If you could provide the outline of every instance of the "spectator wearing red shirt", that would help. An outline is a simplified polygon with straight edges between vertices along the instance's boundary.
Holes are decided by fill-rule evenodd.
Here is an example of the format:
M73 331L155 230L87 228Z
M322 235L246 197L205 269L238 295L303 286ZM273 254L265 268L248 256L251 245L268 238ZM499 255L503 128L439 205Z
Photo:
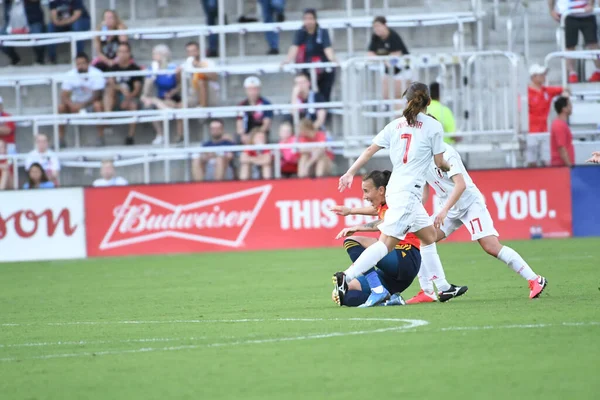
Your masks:
M255 176L254 172L260 173L263 179L272 179L272 155L270 150L245 150L240 157L240 167L239 176L240 180L247 180L254 176ZM267 134L259 127L255 127L250 133L249 144L254 145L263 145L267 143Z
M281 171L282 175L288 177L297 174L298 170L298 163L300 155L297 149L286 148L280 150L281 156ZM290 144L297 143L297 139L294 135L292 125L288 122L283 122L279 128L279 144Z
M572 112L572 105L568 97L561 97L556 100L554 106L558 116L552 123L550 132L551 134L551 166L565 166L570 167L574 164L575 158L574 154L573 137L572 133L567 123L568 119Z
M334 154L324 146L319 148L306 148L300 149L300 158L298 164L298 177L308 177L314 169L315 177L322 177L331 173L333 165ZM300 124L300 134L299 143L323 143L327 141L326 134L322 131L315 129L313 123L310 119L303 119Z
M7 147L9 153L14 152L15 148L15 140L16 126L15 122L11 121L4 121L0 123L0 139L4 141ZM0 96L0 118L9 117L12 115L5 112L3 106L3 100Z

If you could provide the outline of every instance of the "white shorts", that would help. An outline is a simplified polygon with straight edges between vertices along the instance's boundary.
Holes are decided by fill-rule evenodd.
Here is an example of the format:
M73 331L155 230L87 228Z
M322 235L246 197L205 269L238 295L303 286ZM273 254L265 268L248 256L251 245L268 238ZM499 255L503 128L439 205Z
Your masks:
M475 200L466 210L456 211L451 210L444 221L441 229L445 234L447 238L455 231L464 225L471 234L471 240L475 241L488 236L499 236L498 232L495 230L492 218L484 202L480 200Z
M528 165L532 163L549 165L550 161L550 140L548 136L543 134L531 134L531 133L527 135L527 147L526 160Z
M402 192L396 194L386 195L386 203L389 207L384 217L384 221L378 227L381 232L388 236L403 240L408 233L416 232L428 226L432 225L431 219L427 213L419 197L413 193L407 192Z

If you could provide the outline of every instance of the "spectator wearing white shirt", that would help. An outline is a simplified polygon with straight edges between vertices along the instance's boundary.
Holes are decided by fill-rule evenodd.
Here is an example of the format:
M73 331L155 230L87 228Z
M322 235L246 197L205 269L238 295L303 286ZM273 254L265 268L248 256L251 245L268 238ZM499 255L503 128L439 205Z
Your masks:
M114 164L112 160L104 160L101 167L100 172L101 178L97 179L93 182L93 187L123 186L128 185L128 181L122 177L116 175Z
M103 112L102 93L105 88L105 80L101 71L90 65L90 60L88 55L82 52L77 54L76 59L76 68L68 72L68 78L63 82L59 108L58 111L61 114L93 112ZM104 127L98 124L98 137L97 144L100 146L104 145ZM59 130L61 147L66 147L65 134L65 125L60 125ZM88 74L84 78L80 74Z
M40 164L50 180L58 186L58 177L61 167L58 158L54 152L48 148L48 137L44 134L38 134L35 139L35 149L28 153L25 164L25 169L29 170L34 163Z

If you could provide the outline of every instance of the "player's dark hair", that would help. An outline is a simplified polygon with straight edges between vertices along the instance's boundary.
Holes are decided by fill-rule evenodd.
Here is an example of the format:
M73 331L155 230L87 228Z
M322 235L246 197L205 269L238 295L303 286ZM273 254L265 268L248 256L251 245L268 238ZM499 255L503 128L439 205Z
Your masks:
M562 110L568 106L568 102L569 100L567 97L561 96L559 97L558 97L554 104L555 112L556 110L557 114L561 114Z
M382 187L386 187L389 181L391 175L391 171L387 170L382 171L378 170L374 170L369 173L363 177L363 181L372 180L376 188Z
M88 63L90 60L88 54L82 51L83 52L77 52L76 57L75 55L75 60L82 58L86 60Z
M199 42L195 41L188 41L190 42L186 43L185 47L188 48L186 47L194 46L198 48L200 47Z
M373 21L373 24L378 23L385 25L387 25L387 19L383 16L376 16Z
M49 181L49 179L44 169L40 163L32 163L27 172L28 178L29 189L34 189L36 184L30 177L30 173L33 168L38 168L41 172L41 174L40 183L44 183Z
M424 84L420 82L413 82L403 95L408 101L407 107L404 109L403 114L410 126L414 125L418 114L426 109L430 102L430 97L428 87Z
M440 98L440 84L437 82L432 82L429 86L429 90L431 99L434 100L439 100Z

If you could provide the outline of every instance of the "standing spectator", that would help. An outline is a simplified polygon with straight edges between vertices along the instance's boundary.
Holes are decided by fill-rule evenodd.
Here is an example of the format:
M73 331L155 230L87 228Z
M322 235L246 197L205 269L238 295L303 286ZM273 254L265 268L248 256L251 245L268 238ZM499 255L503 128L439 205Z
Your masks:
M596 17L592 11L594 7L595 0L548 0L551 16L558 22L560 22L562 13L572 10L583 10L583 12L569 15L565 20L565 42L567 50L574 51L579 41L579 31L583 35L585 47L590 50L595 50L599 49L598 42L598 30ZM568 59L567 62L569 78L569 83L577 83L579 80L575 68L575 59ZM600 59L596 58L594 62L597 70L592 74L589 80L591 82L600 82Z
M436 82L432 82L429 87L431 102L426 111L441 123L446 134L453 133L455 132L455 119L451 110L440 102L440 85ZM453 144L457 141L451 137L444 136L444 141L449 144Z
M15 122L11 121L0 121L0 139L3 140L6 145L8 153L12 153L16 152L16 146L15 142L16 138L15 136L16 132L16 126ZM3 99L4 98L0 97L0 118L4 118L12 116L10 114L5 112L3 106Z
M104 93L104 111L109 112L114 110L116 105L118 109L125 111L137 111L140 107L140 99L143 83L143 76L130 76L128 77L117 77L107 79L106 89ZM141 69L133 60L131 56L131 49L129 43L123 41L118 48L116 61L108 71L115 72L141 71ZM125 145L133 145L136 126L135 122L129 125L129 131L125 141Z
M568 119L572 112L572 105L568 97L560 97L555 101L554 106L557 113L557 117L552 123L550 133L551 139L551 166L565 166L569 167L573 166L575 159L572 133L568 124Z
M290 63L294 61L298 63L331 62L336 62L335 54L330 39L328 31L320 27L317 22L317 17L316 10L312 9L305 9L303 16L303 27L296 32L292 45L289 50L287 57L284 63ZM317 84L319 92L323 95L325 101L330 101L331 93L335 79L335 70L328 71L321 69L317 69Z
M401 56L410 54L408 50L398 33L388 27L386 18L382 16L377 16L372 23L373 33L368 50L368 56ZM411 70L407 67L401 68L387 61L385 62L388 72L384 77L382 84L384 99L396 99L402 97L403 89L403 82L406 82L406 88L410 85L412 78ZM390 95L389 90L391 84L390 79L393 79L394 93Z
M28 27L27 33L32 34L46 33L46 27L44 19L44 14L39 0L24 0L23 4L27 21ZM16 32L7 32L10 24L9 18L14 0L4 0L4 9L5 25L1 33L3 35ZM21 59L13 47L6 47L2 46L1 49L10 59L12 65L17 65ZM44 60L45 46L33 46L33 50L35 54L36 63L40 64L44 64Z
M190 96L188 96L188 107L194 107L198 106L203 107L207 107L209 103L209 83L218 81L218 74L213 72L210 73L193 73L192 76L190 88ZM190 42L186 44L186 51L188 59L188 66L194 68L215 68L215 63L208 59L200 59L200 48L198 42Z
M48 148L48 137L44 134L38 134L35 139L35 149L28 153L25 164L25 169L29 170L32 165L36 163L41 165L43 169L48 176L50 180L57 184L58 184L58 177L61 167L58 158L54 152Z
M527 162L528 166L533 167L540 165L545 166L544 156L548 151L549 139L544 135L537 134L549 132L547 122L553 98L560 95L569 96L568 90L558 86L544 86L547 72L546 68L538 64L534 64L529 68L530 81L528 88L528 95L529 133L527 136Z
M127 26L121 21L116 11L112 10L105 10L103 14L103 21L98 25L97 30L107 34L103 36L96 36L93 41L95 52L97 55L93 62L94 66L104 72L110 71L113 66L117 63L117 52L120 43L127 43L128 39L127 35L111 35L109 31L122 30L126 30Z
M50 0L49 6L51 15L51 21L48 25L48 33L62 32L66 32L70 31L77 32L89 31L91 26L90 16L83 4L83 0ZM55 64L57 63L56 48L56 44L48 46L48 50L50 62ZM77 53L84 53L84 41L77 41Z
M116 175L114 164L112 160L103 160L100 171L101 178L97 179L93 182L93 187L123 186L128 185L128 181L122 177Z
M51 181L40 163L33 163L30 167L27 172L28 176L28 181L24 184L23 189L55 188L55 184Z
M193 177L195 181L204 181L208 173L208 168L212 168L214 172L214 181L224 180L228 176L231 169L231 163L233 159L233 153L220 151L219 152L218 147L235 145L235 143L226 137L223 120L217 119L213 119L210 123L210 129L211 139L203 144L204 147L208 147L215 148L215 152L211 153L202 153L193 159L192 168Z
M214 26L218 24L218 0L201 0L201 1L206 18L206 24L210 26ZM207 55L207 57L218 57L218 35L213 33L209 35L209 45Z
M285 19L284 13L285 5L285 0L259 0L261 6L263 17L263 23L283 22ZM269 46L268 55L275 55L279 54L279 33L276 31L265 32L266 40Z
M325 102L324 96L323 95L312 90L309 77L304 73L298 73L294 80L294 86L292 91L291 102L293 104L311 104ZM307 118L313 121L314 127L317 130L323 129L327 115L327 110L323 108L319 108L316 106L308 108L298 109L299 117L301 120Z
M313 170L316 177L322 177L332 173L334 155L331 151L324 147L318 148L302 148L300 151L300 158L298 164L298 177L302 178L309 177ZM312 121L305 119L300 123L300 134L299 143L323 143L327 141L326 135L323 131L319 131L315 129Z
M7 159L0 159L0 190L12 189L12 180L13 170L11 160ZM0 156L7 156L7 147L5 142L0 138Z
M269 132L273 118L273 111L270 110L266 111L251 111L245 112L237 118L236 129L242 143L247 144L250 138L250 132L257 128L268 137ZM250 76L244 80L244 87L246 92L247 98L238 105L242 106L262 106L271 105L270 101L260 95L261 81L256 76Z
M68 72L68 78L63 82L60 103L58 111L61 114L85 112L103 112L102 98L105 87L105 80L101 71L90 65L90 59L86 53L78 53L75 60L76 64L76 68ZM104 146L104 127L98 124L97 128L98 132L97 145ZM65 130L65 125L59 126L60 142L60 147L66 147ZM88 74L85 78L79 74Z
M289 177L298 173L298 161L300 156L297 149L281 149L281 174L284 176ZM279 128L279 144L292 144L297 143L297 138L294 136L292 126L289 122L283 122Z
M247 180L254 176L253 172L257 171L263 179L272 179L272 155L270 150L245 150L240 157L240 169L239 176L240 180ZM255 128L251 131L249 144L254 145L263 145L267 143L267 135L259 128Z

